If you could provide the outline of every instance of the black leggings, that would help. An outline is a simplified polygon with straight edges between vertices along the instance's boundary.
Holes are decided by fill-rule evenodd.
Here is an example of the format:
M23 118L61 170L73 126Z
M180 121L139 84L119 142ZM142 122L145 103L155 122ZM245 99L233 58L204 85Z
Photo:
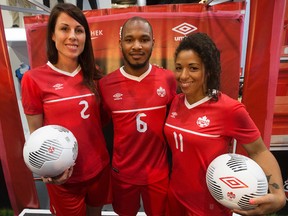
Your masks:
M91 9L97 9L98 7L97 8L97 4L96 0L89 0L89 2ZM82 11L83 7L83 0L77 0L77 7L81 9Z
M43 3L45 6L50 8L50 0L43 0ZM58 3L64 3L64 0L58 0Z

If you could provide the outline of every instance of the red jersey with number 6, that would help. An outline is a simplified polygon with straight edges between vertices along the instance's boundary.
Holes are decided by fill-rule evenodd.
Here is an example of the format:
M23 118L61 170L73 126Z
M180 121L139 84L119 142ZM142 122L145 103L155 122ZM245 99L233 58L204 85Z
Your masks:
M167 106L171 103L172 99L176 94L176 83L174 75L172 72L159 67L150 65L149 70L139 77L131 76L124 71L123 67L109 74L100 80L99 84L101 93L103 98L104 109L108 111L111 115L113 120L114 131L113 157L112 161L114 177L131 184L146 184L158 181L168 176L167 145L164 140L163 131L164 124L167 113Z

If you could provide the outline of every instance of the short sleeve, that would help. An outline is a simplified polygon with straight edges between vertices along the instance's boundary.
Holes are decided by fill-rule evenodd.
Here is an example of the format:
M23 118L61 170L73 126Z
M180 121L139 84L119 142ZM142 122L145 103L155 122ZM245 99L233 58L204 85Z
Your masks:
M23 105L24 113L30 115L34 115L43 113L43 102L41 90L36 82L31 77L29 72L28 72L24 74L24 75L21 82L22 105Z
M253 142L261 136L260 132L252 119L246 109L244 105L240 103L236 103L231 110L231 112L227 119L229 120L228 128L226 128L226 132L227 130L229 134L228 135L236 139L238 144L245 144Z

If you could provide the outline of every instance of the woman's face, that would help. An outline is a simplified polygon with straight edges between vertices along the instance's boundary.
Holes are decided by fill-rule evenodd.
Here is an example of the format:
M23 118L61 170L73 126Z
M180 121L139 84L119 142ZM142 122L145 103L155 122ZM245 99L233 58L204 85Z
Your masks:
M205 68L203 63L201 59L195 51L191 50L183 50L178 53L175 62L175 73L178 84L182 91L186 96L187 99L190 104L194 103L200 100L206 96L205 91L206 93L205 74Z
M57 64L61 64L73 61L77 61L78 63L78 56L83 52L85 44L86 36L84 27L80 24L74 19L65 13L61 13L58 18L56 23L54 32L52 36L52 39L55 43L56 48L58 51L58 60Z

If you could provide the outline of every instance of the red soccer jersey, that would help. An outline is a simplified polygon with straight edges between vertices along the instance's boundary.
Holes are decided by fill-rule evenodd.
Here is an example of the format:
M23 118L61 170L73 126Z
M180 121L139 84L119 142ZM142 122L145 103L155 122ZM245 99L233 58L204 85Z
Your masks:
M99 84L101 93L103 98L104 107L110 112L113 120L114 130L113 161L112 159L113 171L113 175L123 181L133 184L146 184L158 181L168 176L167 147L163 135L164 124L167 113L167 107L171 102L176 93L176 82L173 72L154 66L150 65L149 70L139 77L132 76L128 74L121 68L109 74L100 80Z
M27 72L23 77L22 82L22 102L25 114L32 115L39 114L43 114L44 118L44 125L49 125L54 124L64 126L72 132L76 138L78 143L78 156L74 167L73 174L68 181L70 183L85 181L94 177L109 163L109 157L104 137L102 132L102 128L100 119L99 102L87 87L82 84L82 72L80 66L72 73L65 72L58 69L48 62L48 64Z
M172 152L172 162L173 166L171 175L170 188L180 202L196 215L231 215L230 210L224 207L215 200L209 193L206 183L206 171L211 161L220 155L228 152L232 138L236 139L238 144L244 144L252 142L260 137L260 133L242 104L238 101L234 100L223 94L219 95L219 101L213 102L207 97L196 103L191 105L185 100L184 94L180 94L175 97L172 103L165 125L165 134Z

